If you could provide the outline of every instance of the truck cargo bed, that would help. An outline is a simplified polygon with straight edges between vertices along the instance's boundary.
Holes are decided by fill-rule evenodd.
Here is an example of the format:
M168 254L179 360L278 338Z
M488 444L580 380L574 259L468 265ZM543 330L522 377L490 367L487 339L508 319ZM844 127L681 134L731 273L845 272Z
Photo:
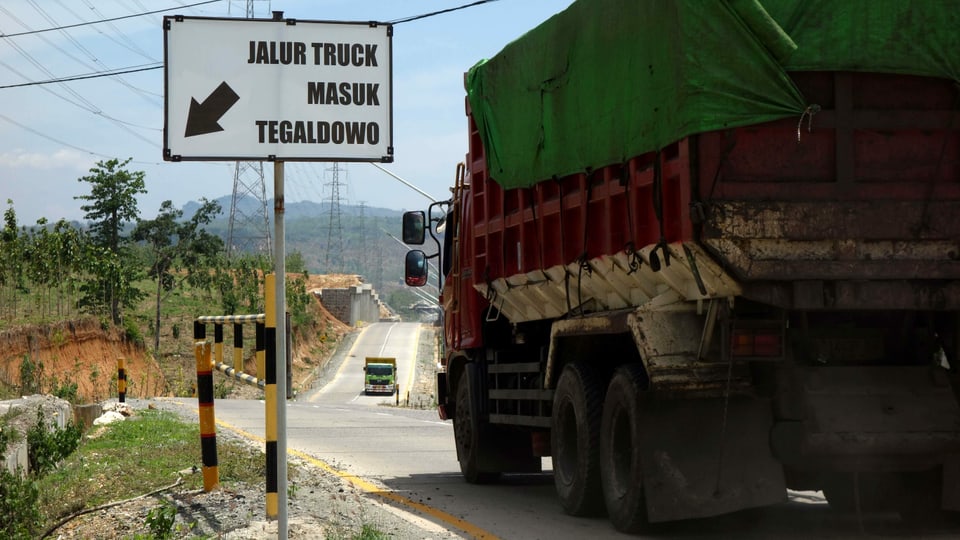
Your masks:
M504 189L489 177L478 133L473 131L468 196L472 198L464 223L465 271L454 277L477 290L512 322L553 318L569 313L637 307L658 298L667 301L742 295L770 304L808 309L957 309L960 303L960 188L960 138L956 87L947 80L913 76L854 73L793 72L798 86L817 106L810 115L688 137L666 148L593 171L547 180L526 188Z
M801 89L822 110L806 117L699 135L699 195L707 215L699 240L744 285L746 296L776 304L811 309L826 308L957 309L960 296L956 281L960 276L960 141L957 87L950 81L916 76L814 72L792 74Z

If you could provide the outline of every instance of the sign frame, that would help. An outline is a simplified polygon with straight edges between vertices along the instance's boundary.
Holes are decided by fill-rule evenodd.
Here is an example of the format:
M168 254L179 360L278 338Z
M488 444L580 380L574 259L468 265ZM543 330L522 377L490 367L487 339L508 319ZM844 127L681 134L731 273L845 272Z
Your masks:
M309 20L286 18L237 18L164 16L164 104L163 157L165 161L265 161L393 162L393 69L392 46L393 24L376 22ZM229 59L220 61L227 50Z

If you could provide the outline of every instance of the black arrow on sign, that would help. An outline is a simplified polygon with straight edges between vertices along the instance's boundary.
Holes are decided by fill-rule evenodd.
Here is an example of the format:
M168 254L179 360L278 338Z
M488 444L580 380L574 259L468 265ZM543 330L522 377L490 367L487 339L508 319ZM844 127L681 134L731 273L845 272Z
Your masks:
M195 98L191 98L191 102L186 125L185 138L224 130L217 122L240 98L226 82L222 82L201 104Z

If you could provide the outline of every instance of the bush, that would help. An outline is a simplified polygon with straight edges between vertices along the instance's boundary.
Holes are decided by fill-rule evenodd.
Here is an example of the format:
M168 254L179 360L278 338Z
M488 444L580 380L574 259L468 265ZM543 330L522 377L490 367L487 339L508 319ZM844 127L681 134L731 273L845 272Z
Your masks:
M11 472L4 467L0 467L0 537L12 539L26 539L35 538L41 523L41 513L39 507L39 490L31 477L26 477L19 468L16 473ZM10 438L10 432L0 429L0 455L5 455Z
M227 399L233 390L235 385L224 380L219 380L214 386L214 399Z
M81 429L72 421L63 429L45 425L43 409L38 407L37 422L27 431L28 458L31 474L35 477L39 478L51 470L62 460L76 450L79 445L82 435Z
M124 334L127 341L136 345L139 347L144 347L145 342L140 328L136 321L130 318L124 320Z
M154 538L158 540L166 540L173 537L173 531L177 513L176 506L168 502L164 502L160 506L150 510L146 518L146 522Z
M41 392L41 382L43 371L43 362L34 362L28 355L24 355L20 367L21 395L29 395Z
M53 395L59 398L66 400L71 403L79 403L78 384L74 381L65 381L61 382L57 381L52 391Z

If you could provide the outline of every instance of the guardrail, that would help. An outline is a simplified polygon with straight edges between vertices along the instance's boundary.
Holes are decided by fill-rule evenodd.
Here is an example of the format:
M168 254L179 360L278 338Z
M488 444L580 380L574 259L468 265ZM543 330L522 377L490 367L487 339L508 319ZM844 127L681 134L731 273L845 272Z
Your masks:
M243 364L244 336L243 328L244 324L255 324L255 341L256 375L265 374L265 328L266 314L255 314L251 315L235 315L201 316L195 319L194 340L202 340L206 338L205 324L214 324L213 361L213 367L230 377L252 386L256 386L263 389L265 385L265 381L249 374L245 373ZM233 367L223 363L224 353L224 324L233 323Z

